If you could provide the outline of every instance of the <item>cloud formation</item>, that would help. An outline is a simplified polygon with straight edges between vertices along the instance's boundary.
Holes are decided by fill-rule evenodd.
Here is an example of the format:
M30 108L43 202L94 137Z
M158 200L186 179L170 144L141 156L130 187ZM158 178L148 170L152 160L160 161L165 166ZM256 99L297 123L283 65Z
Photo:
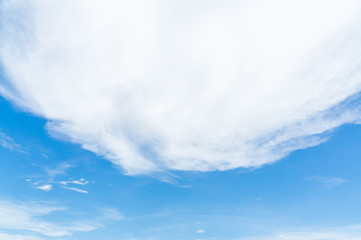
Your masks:
M39 189L44 191L48 191L52 190L53 186L50 184L43 184L45 185L34 186L34 188Z
M1 228L0 235L1 239L37 240L43 239L41 236L58 238L71 235L76 232L88 232L103 227L103 222L121 220L122 216L117 209L111 208L98 209L97 217L89 221L89 216L86 221L81 219L68 221L62 223L52 222L45 220L48 215L61 211L64 215L64 211L68 209L63 206L58 206L45 202L38 203L34 202L13 202L0 200L0 230ZM13 231L11 230L25 231L27 235L13 235L2 230Z
M53 190L56 186L65 189L78 192L81 193L88 193L88 191L73 186L80 185L85 186L90 182L83 178L78 179L80 180L75 180L72 178L68 180L64 180L60 181L54 179L55 175L53 174L52 174L47 176L51 178L40 179L42 178L32 179L26 179L26 180L30 185L33 188L45 191L49 191Z
M68 190L75 191L81 193L86 193L87 195L88 191L78 188L74 187L69 187L63 186L65 187L61 187Z
M78 180L74 180L62 181L58 182L63 185L75 184L76 185L86 185L90 182L86 180L87 179L81 178Z
M10 137L4 133L0 130L0 146L4 148L8 149L12 151L17 151L25 153L22 149L22 147L18 144Z
M8 0L1 3L0 58L7 78L0 81L0 94L24 109L48 119L47 129L56 137L65 138L106 158L130 174L139 174L167 170L192 170L207 171L259 166L279 160L292 151L316 145L325 140L323 134L345 123L360 121L359 105L349 100L361 90L361 31L360 27L361 5L360 1L260 1L140 1L92 0L36 1Z

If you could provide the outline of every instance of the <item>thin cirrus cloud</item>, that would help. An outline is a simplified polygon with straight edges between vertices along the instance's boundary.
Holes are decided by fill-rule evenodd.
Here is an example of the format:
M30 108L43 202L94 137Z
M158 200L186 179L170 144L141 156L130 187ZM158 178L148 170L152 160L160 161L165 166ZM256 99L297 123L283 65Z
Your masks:
M61 237L69 236L76 232L87 232L95 230L99 228L104 227L103 223L110 221L118 221L122 219L122 215L118 210L111 208L99 208L96 215L93 220L89 220L89 216L86 220L79 219L74 221L74 217L69 221L61 223L53 222L45 220L49 214L56 214L57 212L66 213L67 208L64 206L60 206L44 202L15 202L0 200L0 229L1 227L0 235L1 239L37 240L40 239L57 239ZM27 235L13 235L11 232L15 230L25 232ZM113 214L109 214L110 211Z
M89 192L87 191L79 188L73 187L67 187L66 186L62 187L62 188L73 191L81 193L83 193L87 194Z
M5 240L44 240L44 239L39 237L28 235L12 234L1 232L0 233L0 239Z
M359 106L351 101L361 89L361 58L360 36L361 1L225 1L124 1L108 0L22 1L2 1L1 14L2 19L0 57L6 78L0 81L0 93L9 100L26 110L48 119L47 128L55 137L65 138L106 158L130 174L140 174L169 170L192 170L207 171L259 166L279 160L292 151L316 145L325 140L324 134L345 123L359 122L361 116Z
M22 149L22 146L21 146L17 143L9 136L5 134L5 133L0 130L0 146L4 148L8 149L12 151L17 151L25 153Z
M304 229L303 231L297 230L299 231L286 231L272 234L267 236L249 237L240 238L239 240L307 240L346 240L344 239L351 240L359 240L361 233L361 225L349 225L351 226L340 227L336 227L328 229L321 229L317 230L313 229Z
M33 187L35 189L42 190L47 192L53 190L55 186L59 187L63 189L69 190L81 193L87 193L89 192L85 190L74 186L79 185L85 186L90 182L83 178L81 178L78 180L65 180L59 181L52 179L29 179L31 178L25 180L31 185L29 186ZM91 182L94 183L94 182L95 181Z
M55 178L60 175L65 175L67 170L72 169L70 168L74 167L74 166L66 162L61 162L54 168L45 167L44 169L48 178Z
M59 180L59 176L66 175L68 170L75 167L67 162L60 162L57 166L53 167L43 167L44 172L45 170L45 175L38 177L25 179L33 188L45 191L50 191L58 187L69 190L74 191L81 193L89 193L85 190L73 186L79 185L84 186L91 182L84 178L75 179L73 178L69 178L66 180Z
M87 179L81 178L78 180L74 180L62 181L58 182L63 185L73 184L78 185L86 185L90 182L86 180Z
M67 185L82 185L84 186L88 184L90 182L83 178L78 179L80 180L73 180L63 181L59 181L59 184L62 185L61 187L68 190L75 191L81 193L88 193L88 191L81 189L77 187L71 187Z
M343 178L337 177L319 176L314 176L306 178L306 179L317 183L321 185L322 187L327 188L332 188L338 186L347 182L348 182L348 180Z

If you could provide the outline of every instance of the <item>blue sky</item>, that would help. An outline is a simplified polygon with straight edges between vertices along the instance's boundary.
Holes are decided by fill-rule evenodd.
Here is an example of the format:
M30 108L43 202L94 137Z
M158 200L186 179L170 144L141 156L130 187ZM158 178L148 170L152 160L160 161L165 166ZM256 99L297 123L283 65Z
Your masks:
M361 240L360 202L361 174L361 126L360 35L361 7L358 1L256 1L198 1L138 1L130 2L110 0L104 1L32 1L0 0L0 162L0 240L99 240L166 240L170 239L219 240Z
M66 207L66 209L43 216L33 216L40 221L66 225L74 221L97 226L91 231L69 231L72 235L60 237L43 236L34 230L23 228L21 221L13 228L0 221L1 231L13 234L39 235L44 239L218 239L246 239L258 236L263 240L283 233L304 232L309 234L323 232L334 235L333 231L351 235L358 239L360 230L354 232L343 228L358 225L360 212L357 206L361 199L359 191L361 184L359 157L361 153L360 141L361 127L357 125L346 125L336 129L329 141L318 146L294 152L281 161L256 169L238 169L229 171L205 173L195 172L173 172L164 176L126 176L108 161L73 144L51 138L44 128L45 120L23 112L1 98L1 113L2 147L0 151L2 162L1 174L0 209L10 204L18 206L37 204L41 206ZM90 183L85 185L68 184L73 187L88 191L83 193L65 189L59 182L83 179ZM49 191L39 189L33 184L39 181L39 185L51 184L53 188ZM113 210L115 217L108 219L101 217L102 211ZM49 170L56 172L50 177ZM306 239L301 236L292 239ZM21 210L22 215L27 211Z

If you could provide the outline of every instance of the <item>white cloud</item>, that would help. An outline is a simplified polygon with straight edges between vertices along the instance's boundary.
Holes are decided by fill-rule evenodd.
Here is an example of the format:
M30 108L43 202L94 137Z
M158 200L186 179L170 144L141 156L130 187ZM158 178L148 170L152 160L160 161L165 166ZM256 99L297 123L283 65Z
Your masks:
M53 186L50 184L43 184L45 185L36 186L35 184L34 188L39 189L44 191L48 191L52 190Z
M103 227L103 221L110 221L119 220L122 218L115 218L109 214L109 211L100 209L98 214L102 217L96 217L92 220L74 220L61 223L52 222L42 219L50 214L54 214L59 211L64 212L67 208L63 206L57 206L45 202L37 203L25 202L21 203L17 202L17 203L6 201L0 201L0 229L4 231L0 232L0 239L36 240L41 238L35 235L40 235L48 237L62 237L71 235L75 232L87 232ZM5 230L13 230L26 231L30 234L27 235L14 235L4 232ZM115 209L113 209L113 215L122 215ZM3 233L4 237L1 237Z
M197 234L201 234L205 232L205 230L204 229L200 229L196 231Z
M89 193L86 190L75 187L70 187L67 185L82 185L84 186L88 184L90 182L83 178L78 179L80 180L73 180L61 181L55 182L59 184L60 184L63 189L65 189L78 192L81 193Z
M72 187L67 187L63 186L65 187L61 187L68 190L75 191L81 193L86 193L87 195L88 191L78 188Z
M79 178L78 180L74 180L74 178L69 178L69 180L56 180L57 176L61 175L66 174L66 170L71 167L73 166L71 165L66 163L62 163L56 168L55 169L45 168L46 174L46 176L34 178L35 179L26 179L26 183L27 181L29 183L31 187L45 191L49 191L54 189L56 187L61 187L61 188L82 193L89 193L86 190L75 187L71 187L69 186L80 185L84 186L90 183L89 182L89 181L84 178Z
M70 233L67 229L60 226L56 224L40 220L39 217L47 215L53 212L58 211L65 210L65 208L61 206L45 206L38 204L17 204L9 202L4 201L0 201L0 228L4 229L19 230L25 230L41 234L47 236L59 237L60 236L70 235Z
M308 177L307 180L311 180L316 182L320 184L324 187L326 188L330 188L335 187L349 181L343 178L336 177L320 176L311 176L313 177Z
M322 134L343 124L358 121L361 115L358 108L343 102L361 90L360 34L361 2L356 0L292 1L167 1L65 0L60 2L44 0L34 1L2 1L2 19L0 55L7 78L0 83L0 93L20 106L49 120L47 128L55 136L69 139L98 154L102 155L131 174L145 173L167 169L211 171L263 165L278 160L294 150L316 145L325 140Z
M63 185L73 184L80 185L86 185L90 182L84 179L85 178L81 178L78 180L74 180L62 181L58 182Z

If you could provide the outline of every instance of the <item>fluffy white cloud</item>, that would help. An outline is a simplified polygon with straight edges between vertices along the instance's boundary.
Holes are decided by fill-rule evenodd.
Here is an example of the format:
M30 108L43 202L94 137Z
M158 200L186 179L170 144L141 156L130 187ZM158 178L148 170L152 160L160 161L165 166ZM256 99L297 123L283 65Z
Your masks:
M66 138L98 154L102 155L131 174L144 173L168 169L206 171L258 166L278 160L294 150L318 144L324 140L322 134L342 124L358 121L360 117L359 109L346 101L361 90L361 57L360 36L361 2L356 0L292 1L142 1L92 0L36 1L8 0L2 2L0 15L2 19L0 56L7 78L0 81L0 93L23 108L48 119L47 127L54 136Z

